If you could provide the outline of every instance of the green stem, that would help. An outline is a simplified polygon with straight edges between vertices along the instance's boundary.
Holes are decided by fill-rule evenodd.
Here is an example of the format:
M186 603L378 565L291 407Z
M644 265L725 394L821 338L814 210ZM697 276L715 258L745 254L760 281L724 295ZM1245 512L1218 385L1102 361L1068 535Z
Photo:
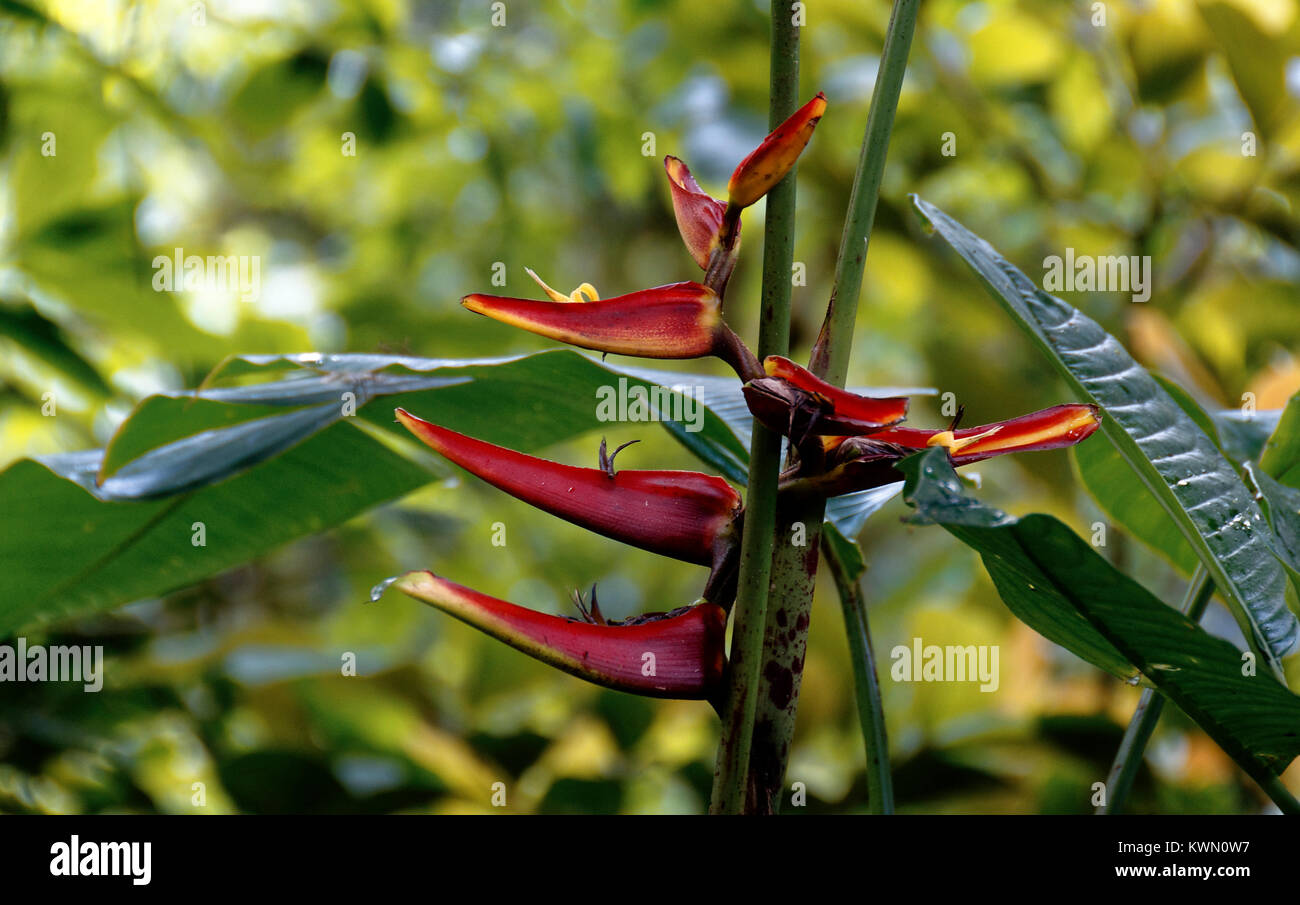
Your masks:
M771 591L777 601L767 606L765 638L757 696L757 710L748 784L751 807L761 811L774 811L788 763L796 716L819 558L819 537L826 503L820 499L792 500L779 515L778 536L784 540L775 548L771 570ZM812 360L812 370L843 387L855 321L869 232L872 226L893 121L916 20L919 0L897 0L891 15L843 233L830 306ZM798 533L803 535L804 545L797 545Z
M919 0L896 0L890 18L856 174L850 196L848 213L842 235L830 304L810 362L810 368L821 377L840 386L845 382L870 234L872 230L889 142L916 22Z
M827 563L838 589L845 621L855 684L855 693L866 754L870 813L887 815L894 813L894 800L887 734L881 691L864 600L861 591L860 574L853 575L834 543L824 542L823 547Z
M749 794L751 808L760 813L774 813L779 810L780 796L793 740L819 556L821 530L826 501L817 497L782 500L778 508L776 542L772 560L771 588L765 632L750 769Z
M722 725L709 812L738 814L746 809L749 769L771 573L780 460L780 437L754 420L732 639L725 697L721 705ZM794 169L767 194L762 292L758 345L758 357L788 354L795 195ZM794 25L786 0L772 0L769 122L773 129L797 109L799 75L799 27Z
M1276 774L1262 779L1257 779L1262 789L1277 806L1283 814L1295 816L1300 815L1300 803Z
M1125 804L1143 760L1143 752L1156 727L1163 710L1165 698L1149 687L1143 689L1137 706L1124 735L1105 784L1106 792L1105 803L1096 808L1095 813L1100 815L1121 813ZM1194 622L1199 622L1216 588L1203 564L1197 566L1180 607L1181 612Z

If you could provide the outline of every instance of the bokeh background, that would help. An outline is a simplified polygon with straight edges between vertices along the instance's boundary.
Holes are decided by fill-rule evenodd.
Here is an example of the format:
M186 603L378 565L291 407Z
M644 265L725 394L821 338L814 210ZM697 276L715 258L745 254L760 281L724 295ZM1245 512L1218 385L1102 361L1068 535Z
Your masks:
M433 357L504 355L549 344L461 310L459 297L491 288L492 265L505 264L509 293L534 296L525 265L563 291L589 280L607 296L697 275L676 234L661 159L681 155L706 188L720 194L732 167L766 131L767 7L752 0L504 2L505 27L492 27L488 2L238 0L211 3L0 0L0 467L26 456L103 446L136 404L151 393L193 387L229 353L311 351L400 352ZM372 584L405 568L431 567L465 584L550 612L568 612L569 589L597 582L609 616L675 608L697 597L704 570L632 551L552 519L450 470L419 492L163 598L25 633L30 642L105 644L109 665L102 693L57 684L0 686L0 812L488 812L491 783L507 783L509 811L700 812L707 804L718 721L705 703L651 701L602 690L554 672L405 597L366 603ZM1075 2L926 0L904 87L867 266L850 383L930 386L957 395L974 424L1065 401L1064 388L958 262L922 235L905 199L913 191L949 211L1038 280L1051 253L1151 255L1155 293L1143 306L1118 293L1063 293L1208 406L1277 408L1299 387L1300 9L1294 0ZM1002 685L994 695L966 685L884 683L899 806L904 812L1087 812L1089 785L1104 776L1137 693L1054 647L1011 618L973 554L937 528L908 528L897 500L866 525L867 589L878 652L911 642L1001 645ZM803 34L803 97L824 89L831 106L800 166L796 260L806 265L807 285L795 287L794 349L805 356L824 308L889 7L878 0L810 0ZM818 591L789 780L807 784L807 812L863 810L866 785L841 615L829 580ZM1215 745L1171 707L1153 742L1132 803L1141 812L1260 812L1261 797ZM1087 535L1099 517L1063 451L981 465L982 496L1014 512L1051 511ZM153 292L151 260L174 251L261 256L262 295ZM727 298L732 325L752 339L758 298L762 205L746 215L746 249ZM655 425L618 425L610 440L644 439L619 460L624 467L698 467ZM1174 569L1112 528L1107 552L1168 601L1183 585ZM593 465L598 434L546 450L551 458ZM913 406L917 423L945 422L933 398ZM340 650L358 652L360 677L340 675ZM1206 626L1231 633L1231 618L1215 606ZM509 525L508 546L490 545L492 523ZM58 417L41 416L42 395L56 392ZM44 133L56 134L57 157L41 155ZM356 135L356 156L341 153L345 132Z

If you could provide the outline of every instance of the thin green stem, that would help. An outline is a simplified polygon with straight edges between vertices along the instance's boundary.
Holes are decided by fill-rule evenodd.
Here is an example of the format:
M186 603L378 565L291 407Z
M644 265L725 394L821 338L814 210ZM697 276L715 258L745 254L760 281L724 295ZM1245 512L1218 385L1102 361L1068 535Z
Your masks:
M894 800L887 734L882 697L864 599L861 591L860 574L853 574L834 543L824 540L823 551L840 596L854 675L855 693L866 754L870 813L886 815L894 813Z
M727 685L721 709L722 723L710 809L711 813L740 813L746 809L749 768L767 611L775 529L781 438L755 421L752 429L751 454ZM794 169L767 194L762 295L758 344L758 357L788 354L795 195ZM797 109L799 77L799 27L795 25L786 0L772 0L769 121L773 129Z
M1149 687L1143 689L1137 706L1124 735L1105 784L1105 802L1094 809L1097 815L1116 814L1122 811L1143 760L1143 752L1156 727L1163 710L1165 698ZM1194 622L1199 622L1209 601L1213 595L1215 587L1204 565L1199 565L1193 575L1179 609Z
M793 500L780 512L777 534L781 542L774 550L771 572L771 593L777 596L767 609L748 786L751 809L766 812L775 811L788 762L793 736L819 559L819 535L824 515L824 499ZM914 29L919 0L898 0L891 16L844 229L831 303L813 357L813 370L843 386L852 339L869 231L872 225L893 120Z
M1277 806L1282 813L1293 816L1300 815L1300 803L1276 774L1266 777L1257 779L1262 789Z
M810 369L830 382L843 386L846 379L869 240L873 225L889 142L916 22L919 0L896 0L888 26L859 161L849 201L849 209L842 235L830 304L810 361Z

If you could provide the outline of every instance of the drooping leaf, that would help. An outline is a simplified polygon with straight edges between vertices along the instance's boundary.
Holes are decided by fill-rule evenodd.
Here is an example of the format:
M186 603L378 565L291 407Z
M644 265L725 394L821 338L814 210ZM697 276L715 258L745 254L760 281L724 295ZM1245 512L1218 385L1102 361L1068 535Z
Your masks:
M102 453L95 451L52 457L40 462L23 459L0 474L0 504L6 525L0 544L0 632L3 638L30 624L100 610L179 588L257 557L292 539L330 528L376 504L410 492L431 479L430 472L381 445L349 423L337 423L249 471L212 486L158 500L114 501L98 499L92 492Z
M227 389L210 389L189 397L152 396L140 405L150 417L128 418L110 442L99 480L106 488L120 472L146 477L135 481L129 492L127 482L119 480L116 498L165 495L222 479L269 457L331 423L353 414L373 398L408 392L436 389L467 382L466 377L413 377L378 373L356 375L342 381L328 376L286 380Z
M1014 614L1032 628L1086 660L1121 678L1135 669L1201 726L1247 773L1264 785L1276 777L1300 752L1300 699L1264 670L1244 676L1242 653L1227 641L1216 638L1112 566L1093 547L1054 517L1038 514L1017 519L968 497L943 451L929 450L906 459L898 468L908 475L904 496L915 509L917 522L938 524L979 553L1000 594Z
M1281 658L1295 649L1300 637L1300 625L1285 601L1286 577L1272 550L1271 533L1257 505L1231 465L1194 421L1115 339L1079 310L1041 290L989 245L930 204L913 195L914 204L933 229L966 261L993 295L1037 344L1076 392L1105 409L1102 432L1170 516L1230 604L1244 634L1279 676Z
M19 462L0 473L0 563L0 638L36 622L101 610L180 588L266 553L288 541L329 528L372 507L411 492L434 478L423 452L392 419L397 405L432 416L451 428L528 452L602 427L597 415L598 392L620 378L618 369L569 350L507 359L441 360L383 356L252 356L231 361L197 393L147 399L122 426L108 451L94 450ZM679 427L712 448L736 450L740 443L721 419L706 408ZM692 375L666 373L658 379L669 385L690 386ZM356 415L343 414L341 393L355 393ZM646 385L654 379L646 372L627 378ZM246 383L267 374L271 382Z

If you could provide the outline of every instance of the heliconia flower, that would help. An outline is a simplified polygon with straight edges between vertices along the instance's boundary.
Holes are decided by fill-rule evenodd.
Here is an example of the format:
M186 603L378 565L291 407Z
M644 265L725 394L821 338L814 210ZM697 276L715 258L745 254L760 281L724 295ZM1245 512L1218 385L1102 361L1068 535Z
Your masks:
M705 601L669 612L616 623L597 624L540 613L472 590L426 571L406 573L394 582L398 590L445 612L532 657L585 680L614 689L652 697L706 700L717 686L723 673L726 615L720 607Z
M961 466L1003 454L1060 448L1076 444L1090 436L1100 425L1099 408L1090 404L1063 404L1002 422L962 429L928 430L892 426L866 436L821 437L828 467L822 474L793 477L785 483L788 491L833 496L901 481L904 477L893 469L894 463L919 450L935 446L946 447L952 464Z
M729 203L741 208L747 207L757 201L782 179L793 166L807 144L826 107L826 99L820 91L815 97L798 110L780 125L747 157L735 169L728 185Z
M1101 424L1097 405L1073 403L1059 405L1004 421L975 427L943 430L927 430L903 427L893 427L871 434L871 440L900 446L911 451L937 446L947 447L952 462L958 465L967 464L1003 454L1054 449L1074 445L1091 435Z
M396 412L397 419L418 438L451 461L520 500L594 532L646 550L701 565L710 565L728 542L742 502L734 489L722 478L693 472L666 470L621 470L575 467L538 458L482 441L427 422L399 408Z
M908 410L908 399L904 397L873 398L852 393L827 382L790 360L780 356L768 356L763 363L767 377L748 382L743 390L751 412L770 429L798 440L807 435L855 435L872 433L904 420Z
M704 192L693 177L685 163L676 157L670 155L665 157L665 168L669 179L674 211L679 231L688 250L702 269L708 269L711 256L718 244L727 205ZM738 221L735 228L738 235L739 227Z
M539 335L595 351L661 359L689 359L713 354L722 329L719 297L710 289L697 282L680 282L603 300L574 304L572 296L564 301L542 301L475 294L464 296L461 304L470 310ZM583 293L581 286L573 296Z

